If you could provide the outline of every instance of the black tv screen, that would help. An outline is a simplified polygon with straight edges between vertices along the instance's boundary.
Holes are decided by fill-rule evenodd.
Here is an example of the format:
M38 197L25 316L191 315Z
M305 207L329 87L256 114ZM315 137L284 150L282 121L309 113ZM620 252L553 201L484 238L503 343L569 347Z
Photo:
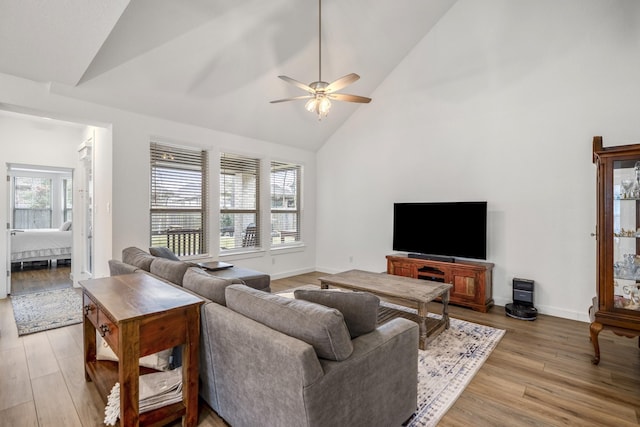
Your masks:
M428 255L477 259L486 259L487 233L487 201L482 202L444 202L422 203L394 203L393 250Z

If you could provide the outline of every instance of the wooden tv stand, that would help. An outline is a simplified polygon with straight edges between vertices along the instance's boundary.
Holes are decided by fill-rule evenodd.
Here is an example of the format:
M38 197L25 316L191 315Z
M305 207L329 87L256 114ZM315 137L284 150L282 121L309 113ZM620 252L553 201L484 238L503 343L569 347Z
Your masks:
M494 303L492 295L492 275L493 263L472 261L464 261L448 262L409 257L401 254L387 255L387 273L402 276L448 283L453 286L450 292L450 304L465 306L481 312L487 312Z

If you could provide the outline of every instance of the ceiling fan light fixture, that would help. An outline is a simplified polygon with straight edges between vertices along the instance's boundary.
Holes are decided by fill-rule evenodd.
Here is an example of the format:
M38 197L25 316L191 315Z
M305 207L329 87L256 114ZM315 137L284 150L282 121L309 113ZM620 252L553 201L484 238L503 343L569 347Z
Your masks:
M356 73L351 73L329 83L322 80L322 69L321 20L322 13L321 0L318 0L318 80L307 85L289 77L283 75L277 76L281 79L307 92L307 95L275 100L269 102L274 103L305 99L308 99L305 105L306 110L317 114L319 120L326 117L331 107L331 100L343 101L359 103L369 103L372 99L365 97L339 93L337 91L357 81L360 77Z
M322 118L327 116L331 107L331 102L326 96L322 95L317 95L317 96L309 100L305 105L306 110L310 112L314 113L318 115L318 120L321 120Z

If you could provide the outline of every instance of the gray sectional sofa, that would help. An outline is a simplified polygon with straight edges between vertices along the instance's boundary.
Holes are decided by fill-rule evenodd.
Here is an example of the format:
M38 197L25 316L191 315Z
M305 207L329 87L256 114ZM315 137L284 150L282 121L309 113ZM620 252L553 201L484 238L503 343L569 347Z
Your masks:
M136 247L123 250L123 261L110 260L111 275L141 272L159 277L202 297L205 301L201 309L200 382L200 395L214 410L232 426L399 426L411 416L417 407L417 381L418 327L416 323L398 318L382 325L372 324L371 307L377 310L377 297L349 295L347 301L339 294L341 310L312 302L313 292L332 292L318 290L295 294L295 298L270 293L270 283L266 287L260 273L245 269L238 278L225 270L226 277L218 277L184 262L152 256Z

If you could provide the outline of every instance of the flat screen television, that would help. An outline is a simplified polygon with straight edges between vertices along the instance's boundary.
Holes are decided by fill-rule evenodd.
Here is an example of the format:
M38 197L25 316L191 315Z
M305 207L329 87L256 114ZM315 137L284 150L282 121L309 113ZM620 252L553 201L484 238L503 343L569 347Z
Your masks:
M413 257L454 260L455 257L485 260L487 243L487 201L479 202L437 202L415 203L394 203L393 250L410 253Z

